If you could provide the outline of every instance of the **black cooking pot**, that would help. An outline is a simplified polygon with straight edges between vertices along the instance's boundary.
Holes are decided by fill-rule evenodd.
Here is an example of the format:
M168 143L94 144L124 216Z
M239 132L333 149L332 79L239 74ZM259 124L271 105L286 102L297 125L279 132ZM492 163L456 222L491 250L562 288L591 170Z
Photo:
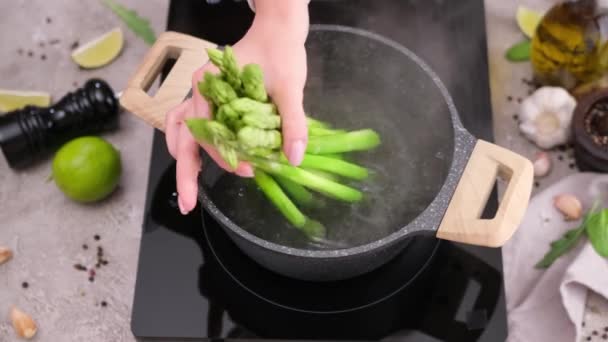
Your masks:
M510 238L523 217L532 188L533 173L530 161L508 150L475 138L462 126L456 109L445 87L431 69L412 52L395 42L370 32L343 26L312 25L307 42L308 78L305 93L305 109L315 117L347 129L372 128L380 133L382 144L376 151L355 155L356 161L372 168L372 178L364 184L365 200L357 205L328 204L314 213L328 229L329 240L337 243L321 246L314 244L280 220L280 216L252 185L251 181L228 174L206 159L200 176L199 197L204 207L224 228L237 245L256 262L278 273L303 280L324 281L343 279L366 273L389 261L417 234L435 234L438 238L485 246L501 246ZM202 64L206 48L215 45L190 36L169 32L161 35L129 83L121 98L122 106L158 129L163 129L165 113L182 101L189 91L192 72ZM494 219L479 218L498 176L505 179L507 186ZM168 58L176 58L177 62L153 98L145 93Z

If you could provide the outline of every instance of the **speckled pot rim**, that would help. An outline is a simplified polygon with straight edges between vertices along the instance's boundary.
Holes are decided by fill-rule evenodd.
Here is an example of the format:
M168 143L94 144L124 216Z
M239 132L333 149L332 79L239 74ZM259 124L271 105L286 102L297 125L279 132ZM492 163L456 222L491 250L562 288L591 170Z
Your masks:
M311 25L310 31L337 31L361 36L381 42L399 51L415 62L432 80L438 88L448 106L453 126L454 136L454 148L451 167L442 187L434 199L416 218L400 229L383 238L367 244L349 248L330 250L310 250L294 248L281 245L262 239L241 228L221 212L206 193L203 187L199 186L199 199L208 213L226 227L243 238L261 247L278 253L301 257L314 258L336 258L365 253L389 245L414 234L424 233L431 234L436 232L443 218L459 180L470 156L477 139L470 134L462 125L457 110L447 89L432 69L420 58L407 48L396 42L380 35L365 30L339 25Z

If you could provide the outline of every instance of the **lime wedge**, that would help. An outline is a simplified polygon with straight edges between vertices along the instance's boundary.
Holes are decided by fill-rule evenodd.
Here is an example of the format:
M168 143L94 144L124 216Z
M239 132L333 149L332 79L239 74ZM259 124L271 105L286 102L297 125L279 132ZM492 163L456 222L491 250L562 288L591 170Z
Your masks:
M111 31L81 46L72 52L72 58L81 68L96 68L104 66L113 61L120 53L122 49L124 40L122 31L120 28L116 28Z
M28 105L43 107L49 107L51 100L50 94L41 92L28 91L6 90L0 89L0 112L8 112L20 109Z
M519 6L517 10L516 17L517 23L520 29L528 38L532 38L535 32L538 25L542 18L542 14L524 6Z

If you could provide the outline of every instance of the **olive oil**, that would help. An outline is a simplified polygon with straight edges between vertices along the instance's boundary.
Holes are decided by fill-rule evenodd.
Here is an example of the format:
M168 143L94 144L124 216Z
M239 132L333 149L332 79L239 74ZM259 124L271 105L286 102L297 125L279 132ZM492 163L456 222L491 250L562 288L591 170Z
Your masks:
M536 79L541 85L549 85L560 86L571 89L579 85L591 82L600 78L606 70L607 64L606 37L608 22L602 0L579 0L577 1L565 1L554 6L546 13L537 28L532 40L531 55L531 60Z

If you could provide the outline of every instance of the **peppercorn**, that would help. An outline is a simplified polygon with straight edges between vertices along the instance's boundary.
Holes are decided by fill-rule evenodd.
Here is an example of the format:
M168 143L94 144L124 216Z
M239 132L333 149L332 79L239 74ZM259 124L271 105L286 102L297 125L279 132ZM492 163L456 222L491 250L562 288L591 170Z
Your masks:
M87 269L86 267L80 264L75 264L74 267L77 270L82 271L86 271Z

